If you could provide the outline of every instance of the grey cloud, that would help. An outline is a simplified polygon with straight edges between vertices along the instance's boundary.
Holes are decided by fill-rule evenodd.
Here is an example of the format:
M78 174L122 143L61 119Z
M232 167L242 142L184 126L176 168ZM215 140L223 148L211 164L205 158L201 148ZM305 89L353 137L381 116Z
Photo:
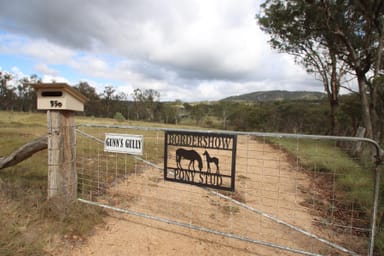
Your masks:
M144 74L147 78L157 80L172 80L178 77L177 76L176 74L173 70L168 67L151 62L141 59L137 59L133 61L129 61L119 65L119 68L133 71L140 74Z
M149 48L146 41L151 39L143 38L143 28L149 24L153 24L154 29L160 30L152 33L160 33L164 42L148 42L152 44L159 44L159 47L167 47L168 43L178 41L178 33L182 32L184 26L193 21L198 9L194 4L183 1L161 1L144 0L140 1L129 1L125 0L115 1L98 0L94 1L78 1L72 0L62 1L54 0L48 1L42 0L28 1L14 0L2 5L0 12L0 25L7 30L26 35L32 38L44 38L54 43L71 48L89 51L106 49L113 52L117 55L121 54L126 57L145 57L160 49ZM181 71L180 76L186 76L186 78L197 77L197 79L205 79L220 78L226 70L220 71L219 56L205 56L204 52L198 57L195 50L189 53L187 49L179 49L185 56L172 56L172 59L155 61L154 66L164 65L176 72ZM231 78L231 75L222 77L224 79ZM207 54L209 50L214 51L214 49L204 49Z
M92 36L90 28L90 23L85 22L80 15L81 14L74 4L69 1L19 1L11 1L4 5L0 10L1 18L0 20L2 27L9 31L27 35L31 38L39 39L44 38L50 41L58 44L81 49L86 49L92 40Z
M58 0L43 0L27 1L15 0L2 4L0 11L0 20L2 27L8 30L23 34L26 34L32 38L45 38L53 42L71 47L83 49L91 49L95 41L102 43L114 41L108 37L121 31L128 25L144 21L140 18L145 10L145 1L104 1L98 0L94 1Z
M174 0L165 1L151 0L81 0L33 0L29 1L21 0L6 1L0 0L2 8L0 8L0 27L12 33L26 35L32 39L43 39L66 48L83 51L85 54L112 55L122 60L120 69L140 74L144 79L162 81L166 84L191 88L197 86L200 81L225 81L240 82L262 81L268 79L282 81L287 74L281 71L286 69L285 62L278 58L272 60L266 52L268 47L256 44L266 44L260 40L250 47L263 48L260 53L249 53L242 47L253 42L254 33L258 33L254 15L257 8L253 0L241 0L245 2L227 1L203 1L212 9L202 10L201 2ZM249 30L238 32L239 27L253 25ZM211 17L217 17L213 25L208 22Z

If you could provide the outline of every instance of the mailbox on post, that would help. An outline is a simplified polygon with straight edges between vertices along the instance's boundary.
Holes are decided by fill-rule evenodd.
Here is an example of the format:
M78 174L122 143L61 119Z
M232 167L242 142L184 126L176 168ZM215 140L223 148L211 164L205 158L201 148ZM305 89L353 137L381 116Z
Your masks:
M76 111L84 111L84 104L88 99L75 89L65 83L41 83L30 85L36 90L37 98L37 110L47 110L48 132L48 198L61 197L67 199L73 200L77 198L77 183L76 160L76 133L74 117Z
M31 85L36 90L37 98L37 110L63 110L80 111L84 111L84 103L88 100L86 97L70 86L64 83L42 83Z

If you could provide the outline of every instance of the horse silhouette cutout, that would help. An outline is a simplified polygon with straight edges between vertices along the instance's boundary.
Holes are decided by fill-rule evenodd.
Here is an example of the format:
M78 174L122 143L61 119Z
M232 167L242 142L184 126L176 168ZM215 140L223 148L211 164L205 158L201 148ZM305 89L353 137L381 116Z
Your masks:
M176 150L176 164L179 169L183 169L181 165L181 160L182 158L186 159L190 161L188 166L188 170L191 170L191 166L192 166L194 171L196 171L195 168L195 161L199 162L198 163L198 167L200 171L202 170L203 166L202 160L200 155L194 150L188 150L181 148L180 148Z
M207 151L205 149L205 153L204 151L203 155L206 156L207 167L207 171L210 172L211 172L210 162L211 163L213 162L216 166L216 172L217 174L221 173L219 171L219 159L216 157L211 157Z

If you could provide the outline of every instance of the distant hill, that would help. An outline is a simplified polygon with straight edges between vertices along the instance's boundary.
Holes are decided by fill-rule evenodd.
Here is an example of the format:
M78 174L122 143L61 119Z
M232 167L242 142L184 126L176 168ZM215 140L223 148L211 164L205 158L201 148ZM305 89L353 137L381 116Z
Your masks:
M244 94L236 96L233 96L222 99L222 101L236 101L259 102L276 101L291 100L309 100L307 101L321 100L325 98L326 94L321 92L305 91L292 91L274 90L272 91L261 91Z

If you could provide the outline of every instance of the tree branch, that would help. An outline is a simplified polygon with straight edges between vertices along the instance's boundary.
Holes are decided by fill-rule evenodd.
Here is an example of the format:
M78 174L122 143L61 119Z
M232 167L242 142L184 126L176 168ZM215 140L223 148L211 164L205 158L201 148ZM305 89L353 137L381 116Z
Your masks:
M47 148L48 138L48 136L46 135L30 142L22 146L9 155L0 158L0 169L15 165L20 162L30 157L35 153L45 149Z

